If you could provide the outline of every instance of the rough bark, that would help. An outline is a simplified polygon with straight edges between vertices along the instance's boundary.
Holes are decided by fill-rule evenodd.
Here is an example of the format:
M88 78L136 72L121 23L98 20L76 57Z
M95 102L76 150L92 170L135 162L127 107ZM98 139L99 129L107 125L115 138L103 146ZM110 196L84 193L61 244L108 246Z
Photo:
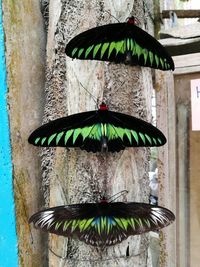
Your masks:
M142 23L144 15L142 3L130 1L68 1L60 0L58 1L50 1L49 10L49 21L47 51L47 69L46 100L44 121L96 108L96 104L91 97L85 90L82 85L97 99L99 104L103 99L108 104L111 110L122 112L151 121L150 103L151 97L151 70L139 67L133 67L94 61L86 61L72 60L65 55L64 50L66 43L74 36L82 31L97 25L101 25L116 21L106 11L117 17L121 21L125 21L128 16L136 15ZM99 193L111 195L125 189L129 189L129 194L122 200L148 202L148 171L149 149L140 148L136 149L131 148L115 154L88 153L79 149L69 149L58 148L42 150L43 186L47 205L53 206L65 204L79 203L85 201L95 201ZM147 266L148 235L143 235L130 238L121 244L101 252L96 249L77 241L51 235L49 241L49 266L84 266L87 260L88 266L127 266L127 264L134 266ZM85 199L84 190L92 194L91 199ZM126 249L129 244L130 250L130 257L126 257ZM62 259L54 254L61 255Z

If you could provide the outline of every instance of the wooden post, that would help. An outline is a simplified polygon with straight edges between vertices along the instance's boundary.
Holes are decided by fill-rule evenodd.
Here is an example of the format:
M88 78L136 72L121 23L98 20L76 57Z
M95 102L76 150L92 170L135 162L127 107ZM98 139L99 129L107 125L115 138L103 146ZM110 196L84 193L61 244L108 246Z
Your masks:
M175 12L178 18L200 18L200 10L163 10L162 13L162 18L165 19L169 19L170 17L170 12Z
M165 134L167 139L167 144L164 146L158 149L158 167L159 189L159 205L163 206L171 210L176 215L176 136L175 132L176 130L175 107L174 86L173 75L169 72L164 73L158 70L156 71L155 80L156 97L157 107L156 116L157 114L157 127L162 130ZM173 224L163 230L160 235L160 267L176 266L176 221Z
M31 131L40 124L43 111L44 69L45 71L45 37L39 1L29 0L31 1L13 1L5 0L3 3L3 15L5 35L7 80L9 91L8 96L10 126L10 130L13 170L13 182L15 197L16 216L19 259L19 266L23 267L30 266L34 267L45 266L43 235L29 226L28 220L32 213L38 210L42 203L42 195L40 190L41 184L41 180L40 163L38 155L38 150L28 144L28 137Z
M160 2L161 1L157 0L152 1L154 2L154 35L156 39L159 39L160 25L161 21L160 12Z

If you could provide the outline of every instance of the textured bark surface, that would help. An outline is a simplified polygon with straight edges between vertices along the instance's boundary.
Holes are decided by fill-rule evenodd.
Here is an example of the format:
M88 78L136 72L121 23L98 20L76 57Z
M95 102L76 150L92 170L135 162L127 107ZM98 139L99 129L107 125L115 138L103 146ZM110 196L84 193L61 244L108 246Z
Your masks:
M47 47L47 75L45 112L44 121L79 112L96 109L96 104L92 98L85 90L82 85L97 99L99 103L103 100L108 104L111 110L122 112L151 121L150 103L152 86L150 69L113 64L95 61L85 61L73 60L65 55L64 51L66 43L74 36L86 29L112 22L116 22L106 11L117 17L122 23L129 15L136 15L142 23L144 15L142 2L132 1L67 1L61 0L59 1L50 1L49 10L49 23ZM65 204L79 203L85 201L96 201L98 193L112 195L124 189L129 190L129 194L121 200L148 202L148 171L149 149L140 148L135 150L131 148L116 154L88 153L79 149L68 149L59 148L55 149L42 149L43 188L47 205L53 206ZM77 241L51 235L49 241L49 266L94 266L147 266L147 259L148 235L137 236L130 238L119 245L107 249L103 252ZM84 191L92 193L91 199L85 198ZM130 257L126 257L126 249L129 244ZM63 257L62 259L56 255Z
M41 14L39 1L14 1L4 0L3 4L6 53L7 75L8 88L9 88L8 98L10 118L10 126L12 150L13 168L13 180L15 195L15 200L17 227L19 258L19 266L30 266L35 267L42 266L43 258L43 235L37 231L31 229L28 223L29 216L38 209L42 202L42 195L40 189L40 183L41 179L40 166L37 149L30 146L27 141L30 131L40 124L43 110L44 71L45 39L43 28L43 22Z

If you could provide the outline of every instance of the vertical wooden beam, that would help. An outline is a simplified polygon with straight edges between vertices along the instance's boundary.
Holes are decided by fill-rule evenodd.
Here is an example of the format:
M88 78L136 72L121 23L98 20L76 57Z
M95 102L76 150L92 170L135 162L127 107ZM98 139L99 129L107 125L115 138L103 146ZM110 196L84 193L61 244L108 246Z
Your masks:
M179 243L178 241L179 259L179 267L185 267L189 266L189 226L188 228L189 222L189 215L188 208L189 204L188 191L188 161L189 157L188 150L188 107L183 103L179 103L181 104L177 104L177 146L178 152L177 150L178 168L178 208L177 219L179 223L178 232L178 237Z
M160 25L161 20L160 15L160 1L158 0L153 0L154 6L154 35L156 39L159 39Z
M176 214L176 145L175 122L175 106L174 87L173 76L171 72L156 71L156 75L155 77L156 81L155 86L156 90L157 114L157 127L163 131L166 136L167 140L167 144L164 146L158 149L158 168L159 190L159 204L169 209ZM160 259L160 266L163 267L172 266L176 266L176 221L173 224L164 229L161 233L161 239L160 244L161 248Z
M18 246L19 265L22 267L33 266L45 266L44 258L44 250L43 235L34 229L32 229L28 223L28 218L42 206L41 183L40 160L37 150L28 144L27 140L30 133L34 128L40 124L43 111L44 77L45 55L45 36L39 1L31 0L18 2L9 0L3 0L4 29L5 31L6 55L7 81L9 90L7 96L9 109L10 129L10 134L12 150L13 180L15 199Z

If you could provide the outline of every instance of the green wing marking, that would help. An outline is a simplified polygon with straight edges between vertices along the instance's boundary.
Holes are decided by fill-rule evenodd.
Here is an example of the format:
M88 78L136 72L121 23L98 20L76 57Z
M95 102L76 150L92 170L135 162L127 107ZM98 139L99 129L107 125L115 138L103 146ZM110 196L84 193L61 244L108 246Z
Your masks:
M72 51L71 55L72 53L72 58L78 50L78 48L76 46Z
M81 134L82 129L80 128L76 128L75 130L74 128L73 137L73 144L75 144L75 142L80 134Z
M140 57L143 52L143 48L135 42L135 52L138 57L138 61Z
M57 134L58 133L55 133L49 137L48 140L48 145L50 145L50 144L53 140Z
M139 133L139 137L140 136L145 146L145 142L146 144L144 133L143 135L140 131Z
M57 133L56 141L56 145L58 145L60 140L64 134L64 131L60 132L58 135Z
M69 130L65 133L64 142L66 146L67 142L73 133L74 129L71 129Z
M48 137L43 137L41 141L42 146L43 145L47 138Z
M155 61L158 68L159 65L159 59L157 55L155 55Z
M104 43L101 49L101 60L102 58L109 46L109 45L108 41L107 43Z
M94 47L93 54L94 59L96 55L102 44L100 44L102 43L98 44Z
M115 47L115 42L111 42L109 48L108 54L108 58L109 58L112 52Z
M79 233L83 233L89 231L93 231L100 236L103 235L109 235L109 234L113 228L118 227L123 230L127 231L129 223L129 219L110 217L105 216L93 217L86 219L81 219L57 220L51 221L51 222L50 226L47 219L48 218L48 214L45 219L44 217L40 220L41 228L45 227L48 223L48 225L47 229L51 232L52 227L55 231L66 233L67 232L75 235Z
M55 230L58 230L59 228L63 223L62 221L58 221L55 225Z
M39 142L41 138L39 136L38 138L36 138L34 143L36 146Z
M139 138L137 132L132 130L131 132L133 137L134 137L135 140L138 145L139 141Z
M151 145L152 145L152 141L149 135L145 134L146 139L148 140Z
M148 53L151 66L153 64L154 56L152 52L150 50Z
M90 133L93 127L94 126L88 126L90 127L86 127L82 128L81 133L83 138L83 142L87 136L88 138L88 136Z
M155 138L154 137L152 138L155 145L157 145L157 142Z
M123 54L125 51L125 40L120 41L116 42L115 48L116 50L116 57L119 52Z
M92 50L94 46L95 45L92 45L86 49L85 54L85 58L87 58L89 54Z
M78 57L80 57L84 51L84 48L80 48L82 49L79 49L78 53Z
M70 219L69 221L65 221L63 227L63 228L64 233L68 228L72 221Z

